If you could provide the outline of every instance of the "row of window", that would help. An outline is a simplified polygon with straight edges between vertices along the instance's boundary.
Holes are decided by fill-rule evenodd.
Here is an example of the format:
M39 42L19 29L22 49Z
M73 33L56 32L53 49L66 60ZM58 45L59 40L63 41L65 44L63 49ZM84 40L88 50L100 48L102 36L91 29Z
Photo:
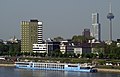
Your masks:
M64 69L64 67L59 67L51 66L45 67L47 66L35 66L33 67L44 68L55 68Z
M32 48L35 49L48 49L46 48Z

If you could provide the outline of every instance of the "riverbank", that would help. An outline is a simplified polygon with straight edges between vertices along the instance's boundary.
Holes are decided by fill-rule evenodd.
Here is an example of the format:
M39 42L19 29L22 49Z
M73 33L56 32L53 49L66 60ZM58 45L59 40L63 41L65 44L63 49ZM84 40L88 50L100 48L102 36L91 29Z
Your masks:
M5 67L14 67L16 65L14 64L0 64L0 66Z
M116 73L120 73L120 70L118 69L109 69L101 68L97 68L98 72L109 72Z

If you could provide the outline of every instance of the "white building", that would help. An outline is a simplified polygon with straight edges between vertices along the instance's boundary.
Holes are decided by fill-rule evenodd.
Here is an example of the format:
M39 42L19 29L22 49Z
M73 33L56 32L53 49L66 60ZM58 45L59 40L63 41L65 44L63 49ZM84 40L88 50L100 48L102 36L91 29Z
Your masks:
M47 53L47 45L45 44L33 44L33 52L34 52L37 53L35 52L40 53Z
M60 50L62 53L63 55L65 52L70 53L74 53L74 44L70 42L66 41L61 41L60 46Z
M43 34L43 25L42 27L43 23L42 22L38 22L38 44L42 43L43 41L43 36L42 38Z
M53 51L54 51L59 49L59 42L54 42L53 40L49 39L47 40L43 43L39 44L33 44L33 52L42 53L47 53L47 54L52 52Z
M74 47L74 52L76 55L79 54L81 55L82 53L82 48L80 47L76 47L75 49Z
M82 55L80 54L84 54L89 53L87 54L91 53L91 47L89 43L85 44L82 44L74 47L74 52L76 55L78 54Z

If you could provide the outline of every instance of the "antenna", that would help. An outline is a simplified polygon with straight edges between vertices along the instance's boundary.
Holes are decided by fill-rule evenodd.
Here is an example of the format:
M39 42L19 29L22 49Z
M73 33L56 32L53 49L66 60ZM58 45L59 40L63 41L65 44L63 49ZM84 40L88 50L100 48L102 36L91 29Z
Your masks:
M112 6L110 1L109 6L109 13L112 13Z

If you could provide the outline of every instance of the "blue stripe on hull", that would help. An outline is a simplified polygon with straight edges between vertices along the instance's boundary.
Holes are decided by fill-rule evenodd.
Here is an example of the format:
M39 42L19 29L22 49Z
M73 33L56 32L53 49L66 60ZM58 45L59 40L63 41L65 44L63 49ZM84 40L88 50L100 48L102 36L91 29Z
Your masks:
M37 68L33 67L35 68L29 67L16 67L19 68L26 69L39 70L56 70L61 71L59 70L64 71L70 71L83 72L91 72L91 70L89 68L88 70L84 69L77 70L73 69L75 70L71 69L72 70L68 69L64 69L52 68Z

